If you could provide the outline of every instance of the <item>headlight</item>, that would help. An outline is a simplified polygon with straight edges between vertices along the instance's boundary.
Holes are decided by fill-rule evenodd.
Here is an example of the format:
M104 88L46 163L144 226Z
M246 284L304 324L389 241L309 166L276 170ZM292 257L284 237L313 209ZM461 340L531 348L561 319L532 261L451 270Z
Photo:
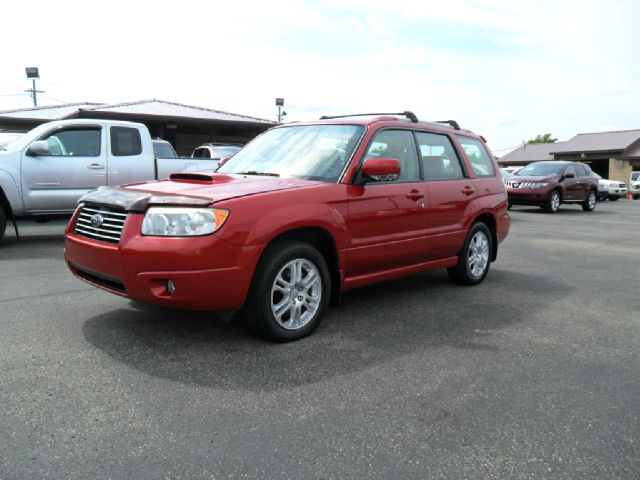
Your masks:
M159 207L150 207L147 211L144 218L142 226L142 234L156 236L198 236L211 234L219 229L225 222L229 214L228 210L219 209L197 208Z
M549 185L548 183L540 182L525 182L521 184L521 188L541 188L545 187Z

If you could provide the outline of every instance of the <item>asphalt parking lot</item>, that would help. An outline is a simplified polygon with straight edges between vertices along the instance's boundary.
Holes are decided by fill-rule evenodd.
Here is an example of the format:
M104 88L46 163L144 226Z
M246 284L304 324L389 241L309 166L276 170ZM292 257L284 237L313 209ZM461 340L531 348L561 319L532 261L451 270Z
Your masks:
M271 344L254 337L238 322L225 323L211 314L170 311L141 306L86 285L69 274L63 260L63 221L42 225L22 223L22 241L11 235L0 243L0 479L249 478L382 478L640 478L640 249L640 201L601 202L592 214L569 205L553 216L534 208L514 207L512 228L485 282L477 287L455 287L442 270L349 292L340 308L332 310L313 336L291 344Z

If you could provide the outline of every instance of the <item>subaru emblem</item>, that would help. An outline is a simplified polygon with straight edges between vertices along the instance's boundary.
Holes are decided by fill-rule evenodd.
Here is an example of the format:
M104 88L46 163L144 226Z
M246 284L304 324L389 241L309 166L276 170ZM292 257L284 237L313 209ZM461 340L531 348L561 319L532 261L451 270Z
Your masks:
M104 220L103 216L100 214L94 214L91 218L90 220L93 227L97 228L99 227L103 224Z

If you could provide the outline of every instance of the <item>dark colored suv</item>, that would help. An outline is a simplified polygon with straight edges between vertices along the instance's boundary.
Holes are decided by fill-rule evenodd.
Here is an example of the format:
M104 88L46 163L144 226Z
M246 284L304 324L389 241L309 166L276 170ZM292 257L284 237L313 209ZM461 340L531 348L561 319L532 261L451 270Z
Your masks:
M591 211L595 209L597 198L597 179L588 166L581 163L562 161L549 161L532 163L523 168L505 182L507 189L509 205L529 205L540 206L550 213L557 212L561 204L566 203L580 204L585 211Z

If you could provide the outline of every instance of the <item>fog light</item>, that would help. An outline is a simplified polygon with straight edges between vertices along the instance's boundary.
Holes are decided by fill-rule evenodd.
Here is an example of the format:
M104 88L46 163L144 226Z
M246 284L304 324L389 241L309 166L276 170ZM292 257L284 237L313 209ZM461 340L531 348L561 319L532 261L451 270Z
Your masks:
M175 293L176 289L174 284L172 280L168 280L166 286L167 290L170 295L172 295Z

